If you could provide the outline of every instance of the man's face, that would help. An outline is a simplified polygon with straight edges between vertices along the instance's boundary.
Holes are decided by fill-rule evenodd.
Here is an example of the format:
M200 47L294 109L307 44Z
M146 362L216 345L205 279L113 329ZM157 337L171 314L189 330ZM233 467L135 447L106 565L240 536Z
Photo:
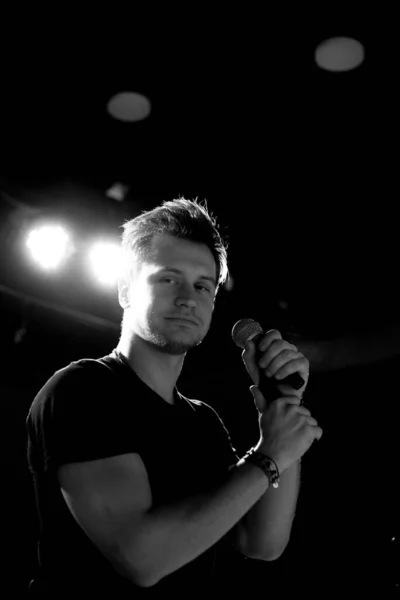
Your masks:
M216 266L212 253L206 245L176 238L167 234L159 234L153 240L151 250L146 260L140 263L132 281L128 284L120 286L119 293L120 304L125 308L124 327L128 327L132 334L153 345L159 350L174 355L179 355L200 344L207 332L211 323L216 287ZM196 322L176 320L180 319L192 319Z

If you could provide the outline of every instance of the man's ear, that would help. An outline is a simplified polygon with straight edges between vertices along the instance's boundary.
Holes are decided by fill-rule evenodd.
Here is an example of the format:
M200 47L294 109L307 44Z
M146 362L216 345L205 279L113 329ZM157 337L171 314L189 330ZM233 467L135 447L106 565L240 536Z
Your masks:
M120 306L124 309L129 308L130 304L129 297L130 286L128 282L123 278L122 277L118 279L118 298Z

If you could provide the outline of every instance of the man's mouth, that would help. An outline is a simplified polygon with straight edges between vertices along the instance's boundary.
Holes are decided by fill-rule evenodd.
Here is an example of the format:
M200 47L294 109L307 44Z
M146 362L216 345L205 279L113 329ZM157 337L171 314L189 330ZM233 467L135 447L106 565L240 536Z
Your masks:
M188 326L198 326L199 324L195 321L194 320L182 317L168 317L166 319L176 323Z

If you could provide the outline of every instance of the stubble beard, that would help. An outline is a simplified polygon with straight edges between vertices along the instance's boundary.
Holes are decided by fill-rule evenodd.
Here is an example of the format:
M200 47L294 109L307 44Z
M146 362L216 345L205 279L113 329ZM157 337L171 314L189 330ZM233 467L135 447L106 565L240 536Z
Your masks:
M154 322L150 319L147 323L145 334L143 338L146 342L150 344L156 349L161 352L172 355L181 355L185 354L191 349L200 345L208 332L209 325L205 331L200 325L195 328L190 327L190 331L184 327L170 328L167 324Z
M150 331L144 340L155 347L158 351L172 355L182 355L187 353L191 349L200 345L205 336L197 337L199 336L193 337L189 340L185 340L176 338L172 335L156 331Z

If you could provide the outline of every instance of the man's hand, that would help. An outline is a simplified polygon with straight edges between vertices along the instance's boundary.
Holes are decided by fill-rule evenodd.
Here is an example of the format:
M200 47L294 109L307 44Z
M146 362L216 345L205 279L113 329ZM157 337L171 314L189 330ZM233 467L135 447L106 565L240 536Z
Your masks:
M301 398L308 382L309 374L309 362L302 353L298 352L296 347L283 339L278 330L270 330L259 340L258 347L260 353L256 359L256 348L253 342L249 342L248 347L243 351L242 356L245 366L255 385L250 387L259 413L259 420L261 436L258 449L274 459L279 466L280 471L286 469L303 455L309 448L314 440L322 437L322 430L307 408L301 406ZM277 382L297 371L306 383L297 391L285 382L276 386L282 395L270 403L257 387L261 377L273 378Z
M300 459L311 446L315 439L320 439L323 433L316 420L312 416L308 409L300 405L300 398L293 396L283 396L268 404L266 408L259 417L261 436L257 449L268 456L272 457L278 465L280 472L288 468L295 462ZM255 385L251 389L256 405L265 403L265 399L260 391Z
M274 329L272 329L262 336L261 340L258 341L258 349L261 354L261 356L256 363L256 348L254 343L250 341L247 348L242 352L242 358L247 371L252 379L254 384L258 386L261 376L265 376L268 378L274 378L277 382L282 379L293 373L298 372L303 379L305 383L299 390L296 390L286 383L282 383L276 386L282 395L297 396L300 400L307 386L309 375L309 362L305 356L300 352L298 352L297 347L282 339L280 332ZM256 397L256 404L259 411L263 412L266 407L263 402L259 407L260 400Z

